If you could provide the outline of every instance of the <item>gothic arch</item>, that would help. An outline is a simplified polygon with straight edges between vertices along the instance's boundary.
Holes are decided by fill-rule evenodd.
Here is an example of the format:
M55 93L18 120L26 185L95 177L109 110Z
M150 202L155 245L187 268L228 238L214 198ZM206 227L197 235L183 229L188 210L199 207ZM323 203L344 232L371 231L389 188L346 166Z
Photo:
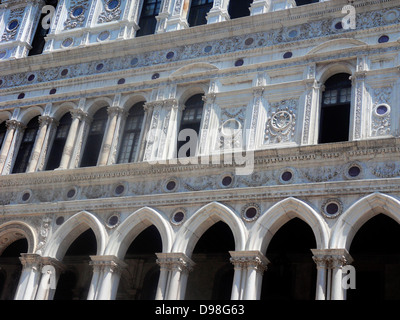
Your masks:
M32 227L25 223L20 221L11 221L0 225L0 256L4 250L12 243L17 240L21 239L26 238L28 245L28 249L27 253L34 253L36 249L37 245L37 236L35 231Z
M356 202L347 210L340 217L336 223L331 235L330 248L345 248L349 250L352 241L355 235L361 226L370 219L375 216L382 213L390 217L400 224L400 201L394 197L377 192L360 199Z
M329 233L325 222L321 216L309 205L298 199L291 197L277 203L261 216L249 232L250 236L247 246L247 250L259 250L265 253L270 242L273 236L279 229L282 226L291 219L296 217L301 219L309 225L313 231L318 249L323 249L328 247Z
M125 254L131 243L143 230L152 225L156 227L161 236L163 252L170 252L173 239L173 233L171 227L161 213L154 209L149 207L144 207L134 212L117 227L110 237L105 252L106 255L116 255L120 260L124 259Z
M51 237L48 241L48 246L44 252L44 256L55 258L61 261L72 242L82 233L91 227L96 237L97 245L97 255L100 255L104 252L108 236L104 227L96 216L86 211L81 211L70 218L61 226L59 228Z
M182 252L190 257L197 242L206 230L217 222L221 221L227 224L231 230L233 234L235 242L235 251L239 251L244 250L247 234L247 232L241 219L228 207L218 202L213 202L204 206L195 212L191 218L186 221L179 231L176 237L176 241L173 247L173 252Z

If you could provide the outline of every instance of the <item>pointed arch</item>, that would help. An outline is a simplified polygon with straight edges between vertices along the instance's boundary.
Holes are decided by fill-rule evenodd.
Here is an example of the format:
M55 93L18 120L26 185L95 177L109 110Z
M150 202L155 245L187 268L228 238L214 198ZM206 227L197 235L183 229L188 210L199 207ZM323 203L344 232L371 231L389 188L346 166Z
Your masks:
M146 207L139 209L133 213L119 225L110 237L105 253L107 255L114 255L123 260L127 250L132 242L143 230L152 225L156 227L161 236L163 252L170 252L173 239L173 232L171 227L161 213L154 209L149 207Z
M392 218L398 223L400 223L400 201L394 197L377 192L360 199L356 202L340 216L332 232L330 243L330 248L345 248L349 251L352 240L357 232L363 224L373 217L379 214L384 214Z
M246 250L259 250L264 253L265 253L270 242L274 234L288 221L296 217L299 218L308 224L311 228L314 234L317 246L317 249L323 249L328 247L329 235L328 229L324 220L312 207L303 201L292 197L290 197L279 202L273 206L259 218L250 231L250 235Z
M25 238L28 243L28 249L27 253L34 253L36 249L37 245L37 235L33 228L27 224L23 222L19 221L11 221L0 225L0 256L5 249L12 243L17 240Z
M91 228L96 237L97 247L97 255L100 255L104 252L107 240L107 233L104 227L96 216L86 211L81 211L70 218L54 233L48 241L48 247L45 249L44 256L55 258L61 261L72 242L81 234L88 229Z
M235 251L239 251L244 250L247 234L242 220L228 207L218 202L213 202L204 206L195 212L191 218L187 220L180 230L176 237L177 240L174 244L172 252L182 252L190 257L197 242L206 230L217 222L221 221L227 224L231 230L235 241Z

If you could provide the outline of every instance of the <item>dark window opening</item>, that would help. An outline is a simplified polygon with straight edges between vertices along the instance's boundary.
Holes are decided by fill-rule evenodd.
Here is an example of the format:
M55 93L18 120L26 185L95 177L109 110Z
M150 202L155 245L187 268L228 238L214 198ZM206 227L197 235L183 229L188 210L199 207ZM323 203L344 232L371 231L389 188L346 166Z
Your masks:
M185 129L189 129L193 130L199 135L203 109L204 102L202 101L203 94L196 94L187 100L185 104L185 108L182 113L182 116L180 125L180 129L178 133ZM187 137L185 141L178 141L177 146L177 151L179 156L179 151L182 146L189 142L190 137ZM197 145L195 150L188 149L186 152L186 157L190 157L190 155L195 155L197 151Z
M25 172L28 166L31 154L36 138L37 133L39 128L39 115L30 120L26 127L19 149L15 162L12 173L21 173Z
M299 6L306 5L314 3L318 3L320 1L318 0L296 0L296 5Z
M72 120L71 115L67 112L60 120L54 139L52 146L46 166L46 170L53 170L57 168L60 164L64 148L67 138Z
M129 111L129 113L125 123L123 136L122 139L117 163L127 163L135 161L139 150L140 144L140 140L139 142L144 116L144 102L139 102L132 107Z
M250 15L250 6L253 1L254 0L230 0L228 10L229 15L231 19L233 19L248 16Z
M350 116L351 96L352 92L350 75L345 73L337 74L328 79L325 83L325 91L323 92L321 110L320 120L319 143L329 143L340 142L349 140Z
M95 113L89 131L87 139L85 146L85 150L82 157L81 166L82 167L96 166L100 152L107 123L108 117L107 107L103 107Z
M2 145L5 138L5 137L7 130L6 121L3 121L0 125L0 150L1 150Z
M140 18L139 21L139 25L140 29L137 31L136 35L137 37L152 34L154 34L156 30L156 26L157 22L156 17L159 13L161 4L161 0L144 0Z
M45 22L46 28L43 28L42 22L45 17L50 19L47 12L46 13L42 13L38 22L37 28L32 42L32 49L30 50L28 55L31 56L40 54L43 52L45 44L46 44L45 39L50 30L50 27L47 28L47 22L46 24ZM47 0L46 2L45 0L45 5L51 5L55 8L57 7L58 1L52 0Z
M190 27L206 24L207 24L206 14L207 16L207 14L213 6L213 0L192 0L188 18L188 23Z

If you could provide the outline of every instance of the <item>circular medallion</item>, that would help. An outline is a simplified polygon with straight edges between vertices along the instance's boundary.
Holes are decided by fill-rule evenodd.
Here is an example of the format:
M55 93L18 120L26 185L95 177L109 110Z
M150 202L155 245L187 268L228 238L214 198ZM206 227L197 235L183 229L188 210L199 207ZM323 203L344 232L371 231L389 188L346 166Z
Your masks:
M273 115L271 121L271 126L277 131L281 131L287 128L292 122L292 116L289 112L285 111L280 111L274 114Z

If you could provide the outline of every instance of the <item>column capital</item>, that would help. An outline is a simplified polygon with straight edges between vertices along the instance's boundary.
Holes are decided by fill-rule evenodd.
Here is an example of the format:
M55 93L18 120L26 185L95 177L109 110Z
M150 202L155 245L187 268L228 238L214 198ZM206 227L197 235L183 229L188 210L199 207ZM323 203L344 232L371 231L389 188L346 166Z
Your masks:
M164 268L170 270L176 270L182 272L188 272L192 271L195 264L186 254L182 253L156 253L157 257L156 261L159 266L160 264L160 268Z
M42 263L42 258L41 256L37 254L21 253L21 255L19 258L24 268L28 267L34 269L39 269Z
M110 272L114 273L119 273L119 274L127 267L126 263L115 256L111 255L105 255L103 256L90 256L91 260L89 264L93 266L94 269L101 269Z
M39 121L40 127L47 125L48 125L54 122L58 127L58 121L54 118L47 115L42 115L44 116L39 116Z
M66 266L61 262L58 260L54 258L48 257L41 257L41 266L42 268L47 265L49 265L53 266L56 270L56 271L61 273L65 271L66 270Z
M262 273L267 270L267 267L270 262L260 251L229 251L231 256L230 261L236 268L240 268L244 269L253 268L258 272Z
M314 262L317 264L317 268L321 267L332 268L340 268L353 262L353 259L349 253L346 249L311 249L314 256L313 257Z
M70 112L72 119L79 119L81 121L88 117L89 117L88 113L83 111L82 109L74 109L70 111Z
M26 128L26 125L23 123L14 119L11 119L6 121L6 127L9 129L15 129L19 128L24 129Z
M107 108L108 115L110 115L111 116L115 114L115 115L127 113L124 108L122 108L118 106L111 106Z

